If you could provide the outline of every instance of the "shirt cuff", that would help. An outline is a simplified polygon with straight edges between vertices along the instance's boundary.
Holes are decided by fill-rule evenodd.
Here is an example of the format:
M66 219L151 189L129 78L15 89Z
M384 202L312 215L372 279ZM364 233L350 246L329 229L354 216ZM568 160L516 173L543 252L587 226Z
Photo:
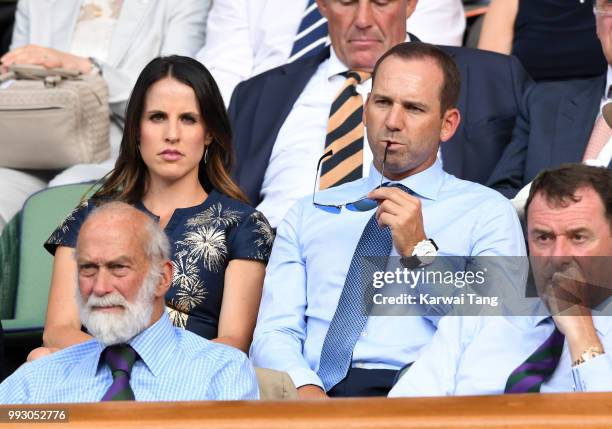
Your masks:
M605 353L572 368L572 372L574 383L574 390L578 392L602 392L611 390L610 380L612 376L612 354Z
M301 368L297 368L292 370L287 371L293 382L296 388L298 388L307 385L315 385L319 387L324 391L325 391L323 384L321 380L315 372L309 369Z

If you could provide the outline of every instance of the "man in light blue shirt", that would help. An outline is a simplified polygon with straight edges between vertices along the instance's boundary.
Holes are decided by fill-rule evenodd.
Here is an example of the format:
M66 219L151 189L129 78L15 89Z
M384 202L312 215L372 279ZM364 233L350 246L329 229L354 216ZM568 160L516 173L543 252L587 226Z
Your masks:
M78 286L77 299L82 322L95 339L58 351L24 365L0 385L0 404L91 402L107 400L169 401L258 399L258 389L254 371L246 356L236 349L209 341L188 331L173 327L165 311L164 297L172 279L172 265L169 259L169 245L166 236L150 218L127 204L114 202L103 205L92 212L81 228L76 247Z
M612 357L607 351L612 349L612 271L609 263L612 250L612 172L604 168L575 164L542 173L533 181L526 207L529 245L536 287L541 298L536 314L489 317L446 317L440 323L438 331L421 356L392 389L389 396L422 396L469 395L536 392L612 391ZM572 302L566 298L574 296L580 300Z
M460 84L456 66L450 57L434 46L422 43L404 43L392 48L378 61L373 76L373 87L365 105L364 120L374 160L368 177L320 192L296 203L279 226L265 280L263 296L250 355L255 365L288 372L302 397L386 395L399 369L417 359L422 347L430 341L436 329L435 320L421 317L371 316L362 321L356 336L349 344L347 368L335 368L334 344L344 343L343 332L352 337L355 329L344 309L353 284L352 272L363 263L358 257L364 245L377 246L382 241L377 236L386 231L391 241L386 255L402 256L409 263L424 263L432 254L445 255L470 256L523 256L525 251L521 228L513 208L501 195L480 185L458 179L444 172L437 158L440 143L451 138L459 125L460 115L456 107ZM373 200L377 201L369 211L351 211L348 207L362 206ZM338 210L326 206L359 200L367 194L368 198ZM376 188L382 180L400 184L411 192L392 186ZM363 317L353 312L354 321Z

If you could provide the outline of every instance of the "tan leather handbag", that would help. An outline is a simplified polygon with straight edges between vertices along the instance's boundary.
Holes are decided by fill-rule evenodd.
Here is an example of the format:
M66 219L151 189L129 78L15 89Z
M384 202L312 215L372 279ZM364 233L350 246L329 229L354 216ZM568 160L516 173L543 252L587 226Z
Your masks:
M0 76L0 166L5 167L27 169L63 169L79 163L98 163L110 157L109 129L110 125L107 84L99 74L82 74L77 71L58 69L46 69L40 66L13 65L9 68L9 72Z

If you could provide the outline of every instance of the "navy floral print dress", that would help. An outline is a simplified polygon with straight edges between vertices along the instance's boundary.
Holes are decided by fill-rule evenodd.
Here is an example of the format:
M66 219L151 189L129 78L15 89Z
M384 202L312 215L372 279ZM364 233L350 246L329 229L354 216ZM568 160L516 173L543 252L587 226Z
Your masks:
M193 207L176 209L164 230L170 241L172 252L173 278L171 286L166 296L166 307L172 321L175 326L184 328L209 339L216 338L223 294L225 270L232 259L252 260L267 263L270 255L274 234L265 217L259 212L247 205L213 190L202 204ZM87 200L77 207L52 234L43 246L54 255L57 246L75 247L77 237L80 227L88 215L95 207L93 200ZM147 210L141 202L134 206L158 221L157 216Z

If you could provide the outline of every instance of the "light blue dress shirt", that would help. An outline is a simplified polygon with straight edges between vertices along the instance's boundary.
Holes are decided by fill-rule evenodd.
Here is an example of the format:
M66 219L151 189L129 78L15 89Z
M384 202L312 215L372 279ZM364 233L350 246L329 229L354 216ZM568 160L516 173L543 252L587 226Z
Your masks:
M330 213L313 206L311 196L295 204L279 226L265 278L263 295L250 354L254 365L288 372L297 387L308 384L323 386L317 374L322 345L338 303L352 257L364 228L375 211L354 212L343 209L341 213ZM498 193L475 183L460 180L442 170L437 160L429 169L400 181L421 199L425 233L439 245L439 255L458 255L525 256L525 247L521 227L512 204ZM422 347L430 341L436 329L432 321L422 317L370 316L354 349L352 367L398 369L417 358ZM317 203L339 203L355 201L379 185L381 174L372 166L368 177L317 193Z
M520 365L551 335L554 328L552 317L540 314L532 316L446 317L440 321L439 328L430 344L424 348L421 356L400 379L389 393L389 397L503 394L508 377ZM612 391L612 354L606 353L573 368L571 356L567 341L565 341L560 361L551 378L542 384L540 392L603 391ZM595 328L605 350L612 350L612 320L611 307L593 316Z
M173 327L165 312L161 319L129 342L140 357L132 369L130 384L138 401L234 400L242 399L258 399L259 395L254 369L244 353L231 347L211 342L186 330ZM95 339L62 350L45 357L23 365L0 385L0 404L98 402L112 383L112 376L109 367L99 360L105 346Z

